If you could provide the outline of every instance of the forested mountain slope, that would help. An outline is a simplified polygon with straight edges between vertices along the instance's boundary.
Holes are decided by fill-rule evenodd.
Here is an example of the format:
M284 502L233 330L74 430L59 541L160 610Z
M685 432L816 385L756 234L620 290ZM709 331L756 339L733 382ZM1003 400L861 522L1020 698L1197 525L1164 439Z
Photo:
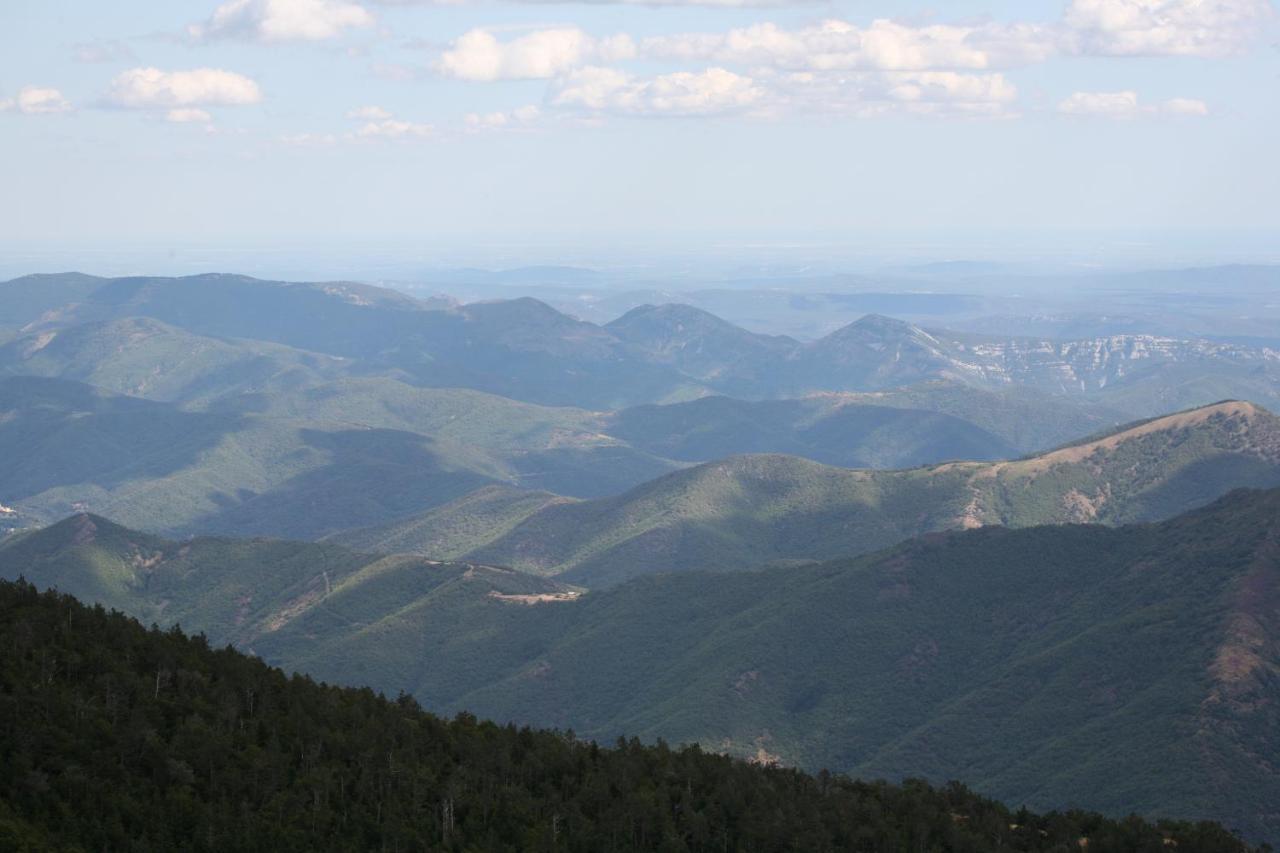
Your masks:
M825 767L871 777L963 778L986 794L1044 809L1069 807L1219 819L1258 838L1280 838L1280 777L1276 772L1280 726L1280 490L1235 492L1206 508L1155 525L991 528L926 536L869 557L771 571L661 575L584 593L512 571L402 557L360 557L333 546L279 542L157 541L87 516L7 540L0 550L0 573L76 591L170 625L175 620L251 649L270 662L342 683L410 692L431 709L565 728L603 739L627 732L815 769Z
M466 389L421 388L384 376L324 380L314 361L252 356L244 348L147 327L135 351L110 347L111 358L86 357L73 372L99 386L26 375L0 376L0 502L20 513L19 526L46 523L76 511L92 511L159 533L211 532L307 538L392 522L424 512L490 484L589 498L614 495L689 464L744 450L786 450L842 464L902 466L960 458L995 459L1017 454L1018 435L1004 436L964 419L983 416L960 408L955 415L925 409L932 401L953 409L954 389L928 389L884 397L747 403L717 397L689 404L606 413L530 404ZM206 353L228 355L232 366L247 358L264 367L255 380L197 367ZM1011 424L1024 406L1009 399L990 399L988 415L1003 413ZM1057 419L1080 434L1101 425L1096 419ZM147 393L148 399L108 392L102 386ZM1049 408L1044 423L1060 414Z
M1000 528L932 535L864 559L754 573L661 575L566 601L472 612L491 619L459 633L429 609L411 609L343 627L351 609L340 595L257 644L266 657L346 682L369 676L349 661L377 661L382 686L409 689L432 706L559 726L596 736L633 731L813 768L832 767L865 776L965 778L986 793L1046 809L1074 805L1112 812L1175 813L1219 818L1260 838L1280 839L1280 691L1280 491L1234 493L1209 507L1156 525Z
M0 846L15 851L184 849L201 851L403 849L471 849L532 851L917 848L986 849L1040 851L1088 842L1097 849L1158 850L1170 845L1194 853L1242 853L1248 848L1217 825L1176 822L1112 821L1085 812L1047 816L1011 811L956 784L937 790L915 782L899 787L752 765L694 749L642 746L634 740L606 750L562 735L483 723L466 714L449 723L422 712L408 697L390 701L367 690L341 690L286 676L250 658L174 632L147 631L135 622L29 586L0 583L0 640L7 652L0 663L0 751L7 772L0 774Z
M993 524L1016 526L1094 521L1112 524L1166 518L1209 501L1234 488L1280 486L1280 418L1250 403L1227 402L1157 419L1049 453L1009 462L944 464L900 471L850 471L787 456L739 456L675 472L615 497L586 501L478 503L470 498L391 525L345 535L366 548L394 540L397 548L430 554L444 542L447 556L509 566L590 586L607 585L650 572L757 567L766 563L824 559L871 551L920 533ZM456 520L464 505L477 524L473 540L459 535Z

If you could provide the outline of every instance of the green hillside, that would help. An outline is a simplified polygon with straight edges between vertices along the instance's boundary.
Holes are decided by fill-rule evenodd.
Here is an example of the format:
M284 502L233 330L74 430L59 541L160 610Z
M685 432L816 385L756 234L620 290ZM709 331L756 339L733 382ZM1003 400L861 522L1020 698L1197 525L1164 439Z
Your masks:
M953 463L899 471L850 471L792 457L767 455L733 457L670 474L616 497L580 502L548 503L496 537L487 526L469 543L458 536L455 518L466 510L463 505L447 506L399 524L395 546L429 554L433 543L448 542L450 556L513 567L595 588L651 572L739 568L865 553L920 533L993 524L1016 526L1095 521L1111 524L1166 518L1210 501L1237 486L1268 487L1280 484L1280 418L1248 403L1224 403L1154 420L1092 442L1017 461L992 463ZM349 541L377 544L378 539L357 531Z
M528 851L791 849L989 849L993 836L1003 851L1054 850L1085 843L1102 850L1159 850L1170 845L1194 853L1235 853L1249 849L1218 825L1181 822L1112 821L1090 813L1040 815L1007 809L956 784L936 789L915 781L899 787L747 764L693 748L646 747L633 740L608 750L561 734L497 726L463 714L450 723L425 713L407 696L391 701L366 690L338 689L284 674L230 650L216 651L203 639L146 629L121 615L85 607L69 597L0 583L0 641L8 651L0 666L0 750L7 772L0 775L0 845L12 851L171 850L214 851L400 849Z
M750 402L724 397L709 397L687 403L629 408L613 415L608 432L656 454L693 463L745 453L787 453L827 464L861 468L906 467L949 459L993 460L1020 455L1018 449L967 421L934 412L853 403L820 397L778 401Z
M357 550L379 553L419 553L430 554L440 559L452 559L500 538L534 514L551 506L573 503L572 499L546 492L533 492L501 486L491 486L479 490L446 505L401 521L334 534L327 540Z
M338 596L255 646L266 658L347 683L370 678L385 689L409 689L432 707L564 727L596 737L631 732L814 768L826 766L872 777L966 778L985 793L1045 808L1080 806L1114 813L1185 814L1221 819L1258 837L1280 839L1280 776L1275 766L1280 728L1280 491L1235 493L1207 509L1157 525L1040 527L1017 532L999 528L926 537L870 558L759 573L662 575L536 607L472 610L462 632L430 608L409 608L343 627L351 606Z
M432 561L417 557L360 554L336 545L284 540L205 537L174 541L131 530L99 516L79 514L46 528L15 534L0 542L0 578L13 579L24 576L89 601L124 611L146 622L180 625L218 640L248 647L314 607L358 588L358 611L365 614L392 614L417 597L430 602L463 589L464 599L483 605L487 595L570 595L568 588L554 582L504 569Z
M114 395L76 383L16 377L0 380L0 409L7 413L0 426L0 501L15 507L30 522L48 521L82 509L104 512L128 524L160 532L221 531L313 537L358 524L370 524L447 501L505 476L502 465L479 449L402 431L370 429L332 422L295 420L222 412L187 411L165 404Z
M339 377L352 370L348 360L258 341L230 340L200 336L151 319L128 318L106 322L93 322L64 328L46 328L22 334L0 348L0 375L28 375L79 381L117 393L156 400L186 402L207 400L240 393L279 393Z
M596 739L630 733L803 768L829 768L869 778L964 778L982 793L1039 809L1086 808L1105 812L1218 819L1259 839L1280 839L1280 776L1275 769L1280 701L1280 492L1235 492L1207 508L1155 525L998 528L930 535L868 557L771 571L658 575L586 594L537 577L470 564L440 564L413 557L364 557L324 544L206 540L165 543L84 515L0 544L0 575L56 585L167 625L178 620L219 643L232 639L274 663L333 682L410 692L429 708L573 730Z
M1049 449L1103 429L1121 424L1134 418L1123 408L1113 408L1091 401L1068 399L1028 387L1013 387L996 390L981 389L956 381L932 381L910 386L880 391L832 395L838 400L852 403L929 411L958 418L994 435L1025 454ZM1223 395L1216 397L1208 396L1176 406L1154 407L1148 411L1158 415L1228 398L1251 399L1249 395Z
M109 393L101 387L24 374L0 378L0 502L19 510L24 525L43 524L77 511L99 512L133 526L163 533L226 533L310 538L403 521L416 530L435 523L415 517L490 483L586 498L615 495L694 462L743 449L787 449L835 461L895 466L961 457L993 458L1013 449L1006 441L958 417L917 408L854 404L839 398L751 403L714 398L698 403L627 410L614 414L528 404L472 390L421 388L387 377L350 377L321 382L304 354L278 346L258 379L220 371L202 356L240 366L254 347L175 333L152 321L103 326L89 357L69 362L96 370L72 373L102 384L173 401ZM67 337L82 341L74 328L21 364L28 366ZM481 541L450 536L463 554ZM396 549L425 550L403 536ZM930 391L900 393L933 400ZM444 515L456 518L463 509L455 505ZM378 541L358 532L355 542Z
M656 458L597 432L594 413L533 406L477 392L415 388L390 380L344 380L277 395L238 395L207 407L183 407L114 394L73 382L21 376L0 379L0 501L17 509L29 526L81 511L101 512L130 525L167 533L226 532L311 538L350 528L382 523L450 501L489 483L544 485L585 496L615 493L680 466L678 462Z

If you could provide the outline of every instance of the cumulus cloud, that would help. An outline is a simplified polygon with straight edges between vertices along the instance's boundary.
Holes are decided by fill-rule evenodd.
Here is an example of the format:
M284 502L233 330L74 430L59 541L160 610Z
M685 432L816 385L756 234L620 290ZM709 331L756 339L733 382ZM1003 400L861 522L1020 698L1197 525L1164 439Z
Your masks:
M926 72L887 74L882 80L889 98L898 102L965 104L1008 105L1017 99L1017 88L1001 74L976 75L945 71L930 71Z
M485 113L470 113L464 116L464 124L468 130L492 130L516 128L529 125L537 121L541 114L541 110L535 105L527 105L505 113L501 111Z
M435 64L435 69L443 75L471 81L485 81L552 78L572 69L591 63L617 61L633 58L636 54L635 44L628 35L599 38L593 37L578 28L568 27L535 31L502 43L491 31L475 28L459 38L443 53Z
M1064 115L1124 119L1130 119L1145 116L1165 115L1172 116L1205 116L1209 112L1207 104L1201 100L1185 98L1173 98L1154 105L1142 104L1136 91L1126 90L1111 92L1075 92L1058 104L1058 111Z
M703 116L738 114L758 118L775 118L787 115L840 115L863 117L897 114L937 116L1004 117L1015 114L1018 89L1001 74L976 74L946 71L904 72L778 72L763 70L751 78L719 67L699 72L681 72L641 78L613 68L587 67L568 74L552 85L551 106L599 114L642 116Z
M773 113L831 114L866 118L894 114L942 117L1003 118L1016 114L1017 88L1001 74L977 74L949 71L923 71L917 72L786 72L767 79L771 90L770 100Z
M229 0L216 8L206 23L188 26L189 35L198 40L233 38L249 39L265 42L298 41L317 41L335 38L348 29L372 26L374 16L361 5L345 0Z
M1261 25L1275 15L1271 0L1072 0L1065 17L1073 49L1079 53L1121 56L1176 55L1210 57L1229 55L1242 49L1251 41Z
M181 71L165 71L152 67L131 69L116 76L108 87L107 100L119 107L142 109L171 109L189 107L242 105L259 103L263 96L255 81L240 74L220 69L204 68Z
M0 100L0 111L13 111L24 114L32 115L61 113L69 111L72 107L57 88L30 86L22 87L14 98Z
M436 136L436 130L433 125L400 119L388 110L378 106L371 105L349 111L346 117L363 122L357 130L346 135L346 139L365 140L390 139L424 139ZM321 136L302 134L292 139L293 144L315 144L321 139L328 141L333 138L327 135Z
M432 125L389 118L381 120L369 122L363 125L355 132L355 137L363 139L421 139L435 136L435 130Z
M651 37L641 42L641 53L656 58L791 70L972 71L1007 68L1039 63L1061 54L1125 56L1154 55L1219 56L1246 47L1263 23L1275 15L1270 0L1072 0L1061 20L1050 23L988 23L968 25L933 24L917 25L879 18L864 26L836 18L789 30L774 23L761 23L717 33L689 33Z
M843 20L829 19L815 25L788 30L767 22L716 34L689 34L648 38L642 43L645 54L661 58L713 61L730 64L766 65L795 70L884 70L889 71L972 70L1042 61L1054 52L1054 38L1046 28L1033 25L976 27L937 25L918 27L880 19L863 28Z
M646 78L638 78L616 69L590 66L570 73L558 83L552 101L556 106L581 108L593 112L633 115L712 115L743 111L764 100L765 91L749 78L721 68L710 68L700 72L677 72Z
M1117 117L1133 117L1139 110L1137 93L1133 91L1119 91L1117 92L1076 92L1059 103L1057 108L1060 113L1071 115L1079 115Z

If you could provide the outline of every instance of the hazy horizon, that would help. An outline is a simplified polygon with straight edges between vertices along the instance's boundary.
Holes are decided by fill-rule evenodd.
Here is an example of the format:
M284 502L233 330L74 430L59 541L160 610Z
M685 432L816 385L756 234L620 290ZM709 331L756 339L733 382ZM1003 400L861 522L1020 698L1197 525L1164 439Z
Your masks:
M8 7L0 33L0 173L13 199L0 217L9 244L71 248L108 244L159 246L433 245L497 266L536 262L535 244L584 249L708 240L746 243L795 241L871 248L896 234L1035 233L1117 230L1165 234L1164 247L1180 257L1208 259L1176 235L1214 231L1280 232L1277 110L1266 96L1280 70L1274 5L1266 0L1154 0L922 3L851 2L449 3L336 0L192 0L87 6L61 1ZM928 257L998 260L988 248L956 245ZM1219 245L1222 261L1247 256Z

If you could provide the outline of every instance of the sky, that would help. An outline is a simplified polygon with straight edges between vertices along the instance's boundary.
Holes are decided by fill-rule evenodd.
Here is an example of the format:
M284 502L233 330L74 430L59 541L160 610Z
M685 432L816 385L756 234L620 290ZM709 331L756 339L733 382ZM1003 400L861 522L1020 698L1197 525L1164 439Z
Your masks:
M419 246L478 259L542 245L916 245L1061 244L1144 235L1156 247L1203 245L1225 256L1266 253L1280 231L1280 28L1272 0L1109 0L756 2L749 0L554 3L505 0L152 0L5 0L0 11L0 242L6 252L232 247L262 249Z

